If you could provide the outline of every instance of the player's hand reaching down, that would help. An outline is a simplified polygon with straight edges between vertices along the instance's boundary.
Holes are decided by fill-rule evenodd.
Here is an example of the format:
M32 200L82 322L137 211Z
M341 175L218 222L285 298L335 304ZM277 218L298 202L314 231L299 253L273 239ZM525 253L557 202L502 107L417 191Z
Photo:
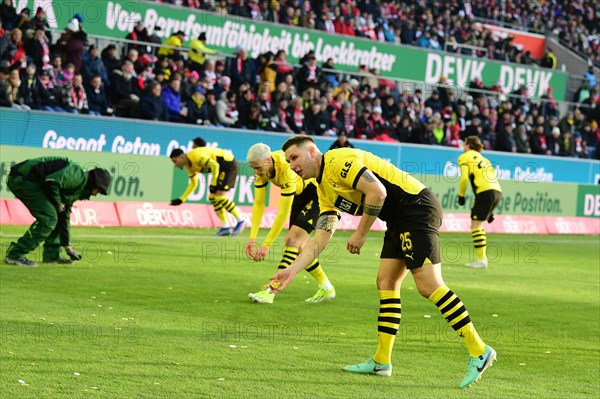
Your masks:
M364 244L366 240L366 235L356 232L354 232L350 237L348 240L347 245L347 249L350 253L355 254L360 254L360 250Z
M250 239L244 246L245 255L250 259L254 260L254 249L256 242L256 240L252 239Z
M268 254L269 248L262 246L258 247L255 252L254 248L256 244L256 240L252 239L245 244L244 249L247 257L257 262L263 261Z
M270 287L270 291L273 295L286 288L285 287L292 282L296 274L297 273L292 273L292 271L288 269L284 269L279 271L274 275L269 278L271 281ZM279 284L277 287L277 282Z

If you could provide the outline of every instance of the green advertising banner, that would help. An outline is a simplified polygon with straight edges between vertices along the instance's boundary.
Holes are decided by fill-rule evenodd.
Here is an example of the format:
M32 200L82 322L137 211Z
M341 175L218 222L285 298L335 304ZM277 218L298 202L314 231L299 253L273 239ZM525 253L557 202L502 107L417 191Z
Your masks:
M0 152L2 162L0 166L0 198L5 199L15 198L5 184L11 165L29 158L54 155L59 156L66 156L78 162L86 168L101 167L108 169L113 177L108 196L98 196L97 200L110 201L138 201L165 202L178 197L185 191L189 180L186 172L174 167L167 157L46 149L1 145ZM575 216L600 217L600 186L586 185L578 185L570 183L537 183L522 181L503 181L501 183L503 191L503 199L495 214L542 216ZM458 177L426 174L420 175L414 175L430 188L437 195L445 212L464 213L470 212L468 206L459 207L457 203L458 189ZM240 162L240 170L232 198L239 205L251 206L254 201L253 183L254 179L253 169L244 162ZM210 174L199 174L199 186L188 198L188 202L208 204ZM469 188L466 195L467 204L471 204L473 195ZM277 203L269 203L268 206L275 207ZM267 198L271 197L268 191Z
M577 185L568 183L536 183L520 181L500 181L503 192L503 198L495 213L497 214L539 216L576 216L576 205ZM466 199L467 206L458 206L457 202L459 178L447 177L436 175L414 175L431 189L439 199L445 212L465 213L470 211L470 206L474 198L472 191L468 187Z
M229 193L233 192L232 200L238 205L252 206L254 199L254 170L245 162L240 162L238 176L234 190L230 190ZM208 198L209 194L209 185L212 174L198 174L199 182L198 186L187 199L187 202L194 203L210 204ZM184 193L188 185L189 180L187 172L174 167L172 178L173 183L172 188L172 198L178 198ZM270 183L267 187L267 199L269 198L270 190ZM268 204L268 206L276 206L276 204Z
M576 216L595 217L600 218L600 185L578 185L577 202L577 207Z
M45 0L15 0L18 9L28 6L34 11L38 5L46 10L52 28L64 28L76 12L85 18L84 28L88 33L115 38L123 38L132 31L136 22L141 19L148 28L160 27L156 34L165 39L175 32L180 30L186 33L187 44L202 32L207 33L207 45L226 53L232 53L239 44L249 50L250 56L256 57L261 53L283 49L288 55L290 62L295 63L310 50L314 50L319 63L332 58L337 69L356 72L360 64L379 69L382 76L424 83L437 83L441 76L446 76L449 84L459 88L466 88L472 79L478 78L488 86L499 84L506 90L513 90L522 85L527 86L529 96L540 97L552 86L555 100L564 100L566 94L567 74L549 69L541 69L471 57L367 40L274 24L250 21L231 15L223 16L191 9L129 0L75 0L71 1Z
M0 166L0 198L5 199L15 198L6 186L6 180L11 166L26 159L47 156L61 156L68 157L79 163L86 169L91 169L95 167L101 167L109 170L112 180L107 196L99 195L96 200L105 201L142 201L161 202L171 200L169 196L172 185L172 172L173 166L170 160L164 157L133 155L127 155L99 152L90 152L44 149L1 145L0 150L2 162Z

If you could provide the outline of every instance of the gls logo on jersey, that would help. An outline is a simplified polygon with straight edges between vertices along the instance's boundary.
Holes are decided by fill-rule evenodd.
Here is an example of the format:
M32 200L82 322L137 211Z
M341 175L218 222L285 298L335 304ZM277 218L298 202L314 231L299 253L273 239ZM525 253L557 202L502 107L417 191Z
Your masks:
M344 168L342 170L340 174L342 178L346 178L350 168L351 167L353 162L345 162Z
M358 209L358 205L340 196L338 196L335 202L334 206L344 212L354 215L356 215L357 209Z

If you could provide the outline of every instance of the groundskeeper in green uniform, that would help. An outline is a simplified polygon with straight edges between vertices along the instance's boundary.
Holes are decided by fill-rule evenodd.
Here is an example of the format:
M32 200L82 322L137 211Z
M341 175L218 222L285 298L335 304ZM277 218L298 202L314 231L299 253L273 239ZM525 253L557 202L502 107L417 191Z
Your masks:
M81 165L68 158L50 156L27 160L15 165L11 168L7 182L8 187L15 197L22 201L36 220L22 237L16 242L11 242L4 259L5 263L15 265L35 267L37 263L24 257L44 242L43 257L43 263L72 264L74 260L80 260L82 256L73 249L70 240L70 214L73 203L78 200L85 200L100 193L106 196L111 177L108 171L99 167L86 172ZM69 259L61 257L60 246L64 247Z

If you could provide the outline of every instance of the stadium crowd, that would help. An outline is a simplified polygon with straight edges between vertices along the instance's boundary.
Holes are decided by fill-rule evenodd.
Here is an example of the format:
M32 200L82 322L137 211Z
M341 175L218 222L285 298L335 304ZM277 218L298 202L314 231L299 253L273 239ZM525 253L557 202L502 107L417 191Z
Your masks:
M537 63L552 68L556 66L552 54L548 54L536 61L529 52L514 44L511 37L483 29L474 19L482 19L492 24L503 24L516 25L518 29L528 28L537 32L556 34L566 45L588 59L588 63L600 66L600 7L595 0L536 2L523 0L501 1L474 0L469 2L459 1L444 2L437 0L420 1L416 0L391 1L371 0L309 1L295 0L281 1L259 0L234 1L178 0L146 0L181 5L226 14L238 15L256 20L260 20L376 40L406 44L434 50L443 50L481 57L485 56L494 59L523 64ZM467 45L479 48L463 47L459 45Z
M305 54L298 69L288 64L284 51L262 54L256 59L249 58L246 49L238 46L234 57L220 57L205 45L206 37L202 34L190 42L189 53L168 47L160 47L157 52L146 44L162 42L139 21L127 38L133 41L120 55L113 43L102 49L93 44L89 46L83 18L76 14L58 39L51 41L43 10L38 7L32 19L30 9L22 10L12 30L0 30L0 106L58 112L83 113L236 128L394 142L402 142L461 147L464 137L477 135L489 150L586 158L600 156L600 106L599 86L591 73L585 88L579 91L577 101L585 105L560 116L551 89L539 100L532 100L524 86L512 93L503 93L498 86L486 87L482 81L473 81L463 96L442 76L438 86L406 86L378 76L378 71L361 66L354 77L337 74L332 59L318 66L314 54ZM183 32L175 32L163 44L182 48L185 37ZM7 20L7 0L0 7L2 21ZM269 2L249 2L248 7L260 7ZM339 2L353 9L355 2Z

